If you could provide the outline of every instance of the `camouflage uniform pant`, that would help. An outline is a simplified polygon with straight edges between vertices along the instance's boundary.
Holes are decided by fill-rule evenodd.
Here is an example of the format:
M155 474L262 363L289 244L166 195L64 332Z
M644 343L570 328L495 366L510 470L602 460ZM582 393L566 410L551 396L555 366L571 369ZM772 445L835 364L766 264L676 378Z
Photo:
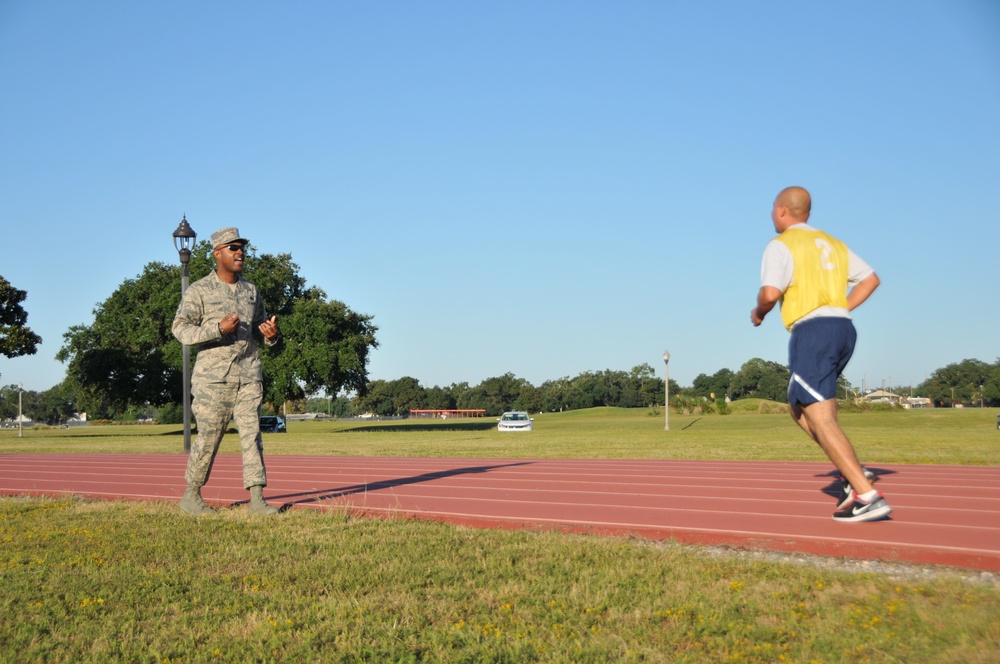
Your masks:
M266 472L263 459L263 448L259 425L259 416L263 393L261 382L242 383L235 381L220 383L192 383L192 410L197 423L197 436L191 447L185 478L189 485L201 487L208 481L219 446L231 419L235 420L240 437L243 466L243 480L245 488L256 486L266 486Z

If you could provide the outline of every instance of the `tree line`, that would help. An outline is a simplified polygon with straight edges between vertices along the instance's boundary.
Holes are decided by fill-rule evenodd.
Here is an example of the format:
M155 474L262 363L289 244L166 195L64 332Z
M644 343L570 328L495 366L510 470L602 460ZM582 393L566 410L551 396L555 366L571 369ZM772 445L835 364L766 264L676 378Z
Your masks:
M648 363L626 371L608 369L545 381L539 387L510 373L489 378L474 386L467 383L425 387L414 377L369 381L368 356L378 345L373 317L353 312L344 303L328 298L319 287L309 286L289 254L256 254L250 245L244 277L256 284L270 312L281 320L280 344L261 351L267 410L280 413L289 402L293 408L342 416L366 414L405 415L415 409L484 409L489 416L508 410L547 412L606 406L631 408L664 406L664 381ZM146 416L169 422L181 421L182 348L169 331L180 297L180 266L153 262L135 278L125 280L109 298L95 307L93 323L70 326L56 359L68 364L65 381L47 391L22 393L22 412L33 420L52 423L65 421L78 412L87 412L91 419L128 420ZM670 381L671 405L753 397L785 403L789 373L783 364L754 357L735 371L726 368L697 376L688 388ZM991 364L973 358L940 368L914 389L908 386L888 389L931 399L936 406L971 405L1000 406L1000 359ZM27 315L21 304L27 296L0 276L0 351L9 357L33 354L42 340L27 327ZM208 274L214 267L210 243L202 242L193 250L190 268L192 281ZM0 386L0 422L17 416L18 386ZM838 398L858 397L859 391L841 377ZM314 397L321 393L339 395L328 399Z
M474 386L464 382L443 386L425 387L414 377L370 381L365 392L342 393L332 398L305 395L288 401L289 412L325 413L339 418L371 414L381 416L405 416L416 409L483 409L489 417L510 410L549 412L608 406L627 408L664 406L664 381L649 364L642 364L625 371L607 369L546 381L537 386L511 373L486 379ZM784 365L754 357L737 371L722 369L711 375L701 374L686 388L670 380L671 408L688 409L707 403L709 408L725 399L761 398L785 404L788 372ZM970 359L938 369L918 387L898 386L889 389L905 396L911 392L931 399L937 407L972 406L1000 407L1000 359L992 364ZM62 423L78 412L77 399L69 380L43 392L24 391L22 412L35 422ZM146 416L168 424L181 422L182 411L179 400L158 406L147 404L130 408L111 419L126 421ZM14 419L18 411L18 389L16 385L0 386L0 421ZM838 385L838 398L849 399L860 397L860 391L842 377ZM271 412L282 413L282 402L272 402L265 408Z
M647 363L626 371L604 370L546 381L537 387L511 373L485 380L475 387L463 382L446 386L423 387L414 377L372 381L366 395L340 395L335 398L312 398L293 407L298 411L328 414L337 417L349 417L367 414L382 416L405 416L412 410L435 409L484 409L487 415L497 415L507 410L523 410L531 412L549 412L606 406L629 408L663 406L666 395L663 381ZM670 407L678 410L705 407L723 411L725 400L756 398L787 404L788 368L780 363L754 358L740 366L740 370L721 369L712 375L700 374L689 387L682 387L670 379ZM980 406L1000 406L1000 363L999 359L992 365L976 360L966 360L936 370L928 380L915 388L915 394L929 398L940 408L956 405ZM862 396L859 390L842 376L838 383L838 398L850 400ZM889 389L906 397L913 390L908 385Z

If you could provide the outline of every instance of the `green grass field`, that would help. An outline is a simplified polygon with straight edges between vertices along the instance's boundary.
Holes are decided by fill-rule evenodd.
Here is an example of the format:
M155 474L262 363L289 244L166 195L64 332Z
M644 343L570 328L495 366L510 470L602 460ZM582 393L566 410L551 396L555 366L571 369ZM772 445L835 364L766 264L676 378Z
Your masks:
M243 509L224 510L215 517L194 519L169 504L16 498L0 498L0 661L95 662L311 661L322 662L1000 662L1000 584L968 582L958 570L913 576L722 553L696 546L552 533L485 531L409 519L361 520L336 511L295 510L276 518L253 518ZM300 454L510 457L599 457L821 460L822 456L785 415L674 416L666 433L663 413L599 409L537 416L530 434L498 434L494 420L441 422L291 422L288 434L265 436L267 454ZM997 465L1000 459L996 412L971 410L844 414L841 419L865 462ZM135 425L55 429L0 430L0 452L180 452L179 427ZM227 435L222 452L236 452L236 435Z
M406 420L381 422L333 421L289 422L287 434L265 434L265 452L275 454L536 458L680 458L750 460L826 460L821 451L807 439L786 414L757 415L758 400L734 403L737 412L727 415L669 415L670 431L664 431L665 414L652 415L649 410L604 408L535 415L535 430L528 434L497 433L495 418L456 420ZM840 422L866 463L890 463L1000 465L1000 432L996 427L996 412L989 409L932 409L908 411L842 413ZM0 430L0 452L80 452L173 453L183 448L180 425L111 425L61 429L24 430L24 438L17 438L17 430ZM238 454L237 435L229 434L220 451Z

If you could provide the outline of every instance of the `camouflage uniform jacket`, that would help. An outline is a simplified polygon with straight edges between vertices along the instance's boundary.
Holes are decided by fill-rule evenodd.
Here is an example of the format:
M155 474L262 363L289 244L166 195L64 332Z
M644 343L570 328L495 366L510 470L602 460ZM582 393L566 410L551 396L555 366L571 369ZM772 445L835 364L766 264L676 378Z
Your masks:
M277 336L268 341L257 327L269 318L256 287L241 277L234 286L222 281L215 271L193 283L186 291L172 324L172 334L183 344L197 347L197 355L192 382L225 382L238 379L242 382L263 381L258 349L258 340L263 340L268 347L277 344ZM223 317L235 312L241 321L233 333L222 335L219 324Z

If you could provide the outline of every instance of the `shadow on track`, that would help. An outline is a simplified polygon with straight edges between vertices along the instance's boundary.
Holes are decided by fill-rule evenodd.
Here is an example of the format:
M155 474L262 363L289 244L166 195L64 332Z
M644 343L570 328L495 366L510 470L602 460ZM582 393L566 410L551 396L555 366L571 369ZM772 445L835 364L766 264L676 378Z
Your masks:
M281 509L286 510L292 506L316 502L362 493L435 480L459 475L485 473L496 469L528 465L535 463L530 461L521 461L512 463L484 466L476 466L436 471L410 477L392 479L372 482L344 487L273 496L267 496L269 501L285 501Z

